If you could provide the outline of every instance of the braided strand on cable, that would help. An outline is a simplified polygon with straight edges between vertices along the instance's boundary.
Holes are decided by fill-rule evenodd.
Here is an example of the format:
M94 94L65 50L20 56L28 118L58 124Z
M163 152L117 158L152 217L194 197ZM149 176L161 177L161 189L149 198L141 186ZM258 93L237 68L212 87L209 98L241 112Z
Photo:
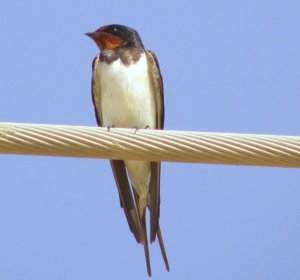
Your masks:
M5 123L0 123L0 153L5 154L39 155L96 158L125 159L156 161L212 163L217 164L245 165L291 167L300 167L300 137L292 136L259 135L249 134L219 133L176 131L141 129L142 130L113 128L109 130L105 128L70 126Z

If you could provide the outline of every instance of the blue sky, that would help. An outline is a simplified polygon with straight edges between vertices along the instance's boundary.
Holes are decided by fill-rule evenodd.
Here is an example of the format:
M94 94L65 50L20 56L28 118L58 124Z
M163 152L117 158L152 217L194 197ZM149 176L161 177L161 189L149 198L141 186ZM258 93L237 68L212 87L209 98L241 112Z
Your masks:
M90 94L91 62L98 50L91 40L82 34L109 23L125 24L138 30L146 47L157 53L165 83L166 129L224 132L299 135L300 73L299 1L256 0L250 1L90 1L11 1L0 3L0 121L96 126ZM161 224L172 272L165 272L157 243L151 246L152 279L300 279L300 173L298 169L171 163L163 163L162 183ZM12 280L57 279L147 279L143 250L135 241L128 228L124 214L120 208L117 192L107 160L1 155L0 214L0 279Z

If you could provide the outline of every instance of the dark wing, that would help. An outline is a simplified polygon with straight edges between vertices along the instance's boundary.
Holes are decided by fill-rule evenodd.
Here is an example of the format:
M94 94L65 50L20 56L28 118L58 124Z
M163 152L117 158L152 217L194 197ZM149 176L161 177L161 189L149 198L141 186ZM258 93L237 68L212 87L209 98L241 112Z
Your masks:
M154 99L157 110L156 115L156 129L163 129L164 125L164 98L163 81L160 70L157 58L155 54L151 51L147 49L146 54L146 55L148 63L148 69L149 73L150 81L152 85L154 93Z
M102 119L102 114L100 105L101 103L100 98L101 100L101 92L99 76L98 78L96 74L95 76L96 66L99 60L99 55L97 55L94 59L92 65L92 76L91 87L92 99L94 107L97 123L99 127L103 126Z
M124 162L120 160L112 160L110 161L116 183L118 190L122 207L123 207L130 229L133 233L138 243L143 243L144 239L143 232L142 232L136 207L134 201L133 195L129 184L125 167ZM101 96L100 77L96 74L97 68L97 64L99 60L99 55L97 55L93 61L92 70L92 83L91 81L92 98L94 106L96 118L98 126L103 126L101 107Z
M133 195L129 184L127 175L124 162L123 160L112 160L110 161L114 176L115 180L118 190L122 207L123 207L128 223L130 229L134 235L137 242L140 243L144 243L144 234L141 228L137 209L135 205Z
M156 111L156 129L162 129L164 122L164 108L163 87L163 83L157 59L154 53L150 51L146 51L146 55L148 64L149 77L152 88L154 95L154 99ZM150 240L151 242L155 241L157 231L159 222L160 191L160 162L151 162L151 167L150 192Z
M165 264L167 270L169 271L169 266L167 257L163 242L162 236L159 224L160 195L160 180L161 162L151 162L150 169L151 167L151 174L149 190L150 190L150 241L154 242L157 234L161 251ZM158 61L155 54L151 51L147 50L146 53L150 81L154 94L154 99L156 111L156 129L163 129L164 125L164 98L163 81L159 66Z

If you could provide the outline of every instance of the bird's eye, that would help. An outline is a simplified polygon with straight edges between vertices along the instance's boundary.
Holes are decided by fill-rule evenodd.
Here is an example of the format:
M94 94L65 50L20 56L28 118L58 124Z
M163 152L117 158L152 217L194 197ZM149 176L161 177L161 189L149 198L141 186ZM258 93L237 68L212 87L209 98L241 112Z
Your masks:
M113 32L117 32L118 31L117 27L113 27L112 30Z

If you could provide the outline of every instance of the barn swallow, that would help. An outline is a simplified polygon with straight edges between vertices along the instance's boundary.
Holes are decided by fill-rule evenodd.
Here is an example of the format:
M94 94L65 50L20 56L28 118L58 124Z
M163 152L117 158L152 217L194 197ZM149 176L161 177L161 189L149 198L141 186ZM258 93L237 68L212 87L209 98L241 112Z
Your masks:
M126 26L114 24L104 26L93 32L86 33L97 45L101 52L93 59L92 72L92 97L98 126L128 128L137 128L163 129L164 123L164 109L163 82L157 58L153 52L145 49L137 31ZM166 269L170 270L159 224L160 204L160 177L161 167L160 162L139 161L131 160L110 160L122 207L125 213L129 227L138 243L143 243L148 275L151 276L151 270L146 223L146 209L150 210L150 243L154 242L157 236Z

